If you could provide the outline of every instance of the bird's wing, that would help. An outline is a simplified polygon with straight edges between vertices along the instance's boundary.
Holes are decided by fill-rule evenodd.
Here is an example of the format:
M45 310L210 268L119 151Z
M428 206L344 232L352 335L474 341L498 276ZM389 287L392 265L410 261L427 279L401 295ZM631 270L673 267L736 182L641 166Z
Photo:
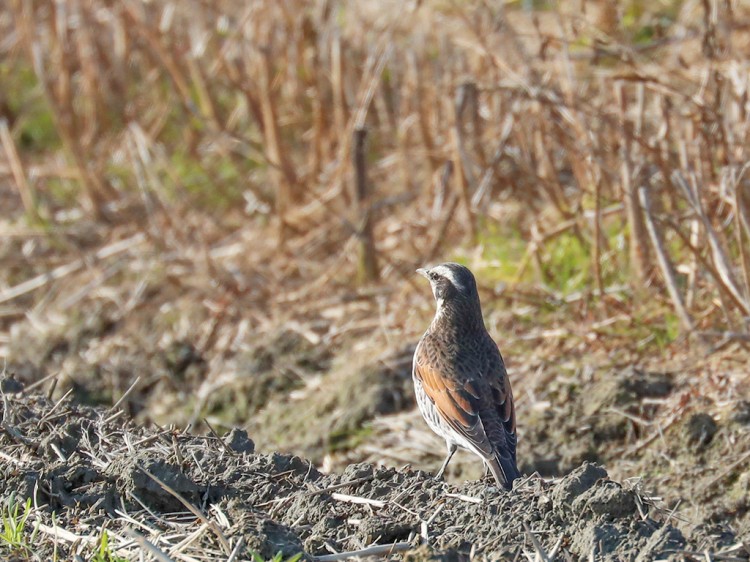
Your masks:
M490 388L491 395L490 399L483 403L480 413L480 417L485 418L485 409L493 411L493 415L487 416L494 419L499 418L501 424L500 428L490 427L486 428L493 444L501 456L509 455L515 463L517 443L515 411L513 396L509 378L499 351L490 355L486 369L485 378ZM496 430L501 430L504 435L494 435ZM497 349L493 341L494 351ZM485 420L488 425L490 420Z
M413 371L414 377L418 379L427 395L433 403L443 419L459 434L475 447L478 453L487 458L493 456L493 449L479 415L480 393L475 382L458 379L455 374L439 366L436 361L431 361L421 342L416 351Z

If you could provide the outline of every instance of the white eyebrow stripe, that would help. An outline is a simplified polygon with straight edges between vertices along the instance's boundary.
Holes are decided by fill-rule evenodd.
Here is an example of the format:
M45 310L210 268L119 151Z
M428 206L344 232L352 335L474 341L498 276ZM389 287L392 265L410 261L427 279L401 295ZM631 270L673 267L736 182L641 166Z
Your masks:
M455 275L453 270L444 265L440 265L431 270L439 275L448 278L454 286L459 288L463 287L463 283L459 282Z

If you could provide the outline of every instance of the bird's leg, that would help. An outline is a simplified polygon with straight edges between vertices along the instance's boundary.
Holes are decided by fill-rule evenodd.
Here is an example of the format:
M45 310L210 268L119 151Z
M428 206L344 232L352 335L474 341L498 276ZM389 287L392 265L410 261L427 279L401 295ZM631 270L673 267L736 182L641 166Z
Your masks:
M450 443L448 446L448 453L441 467L434 477L439 480L443 475L443 474L451 459L457 449L457 445L454 443Z

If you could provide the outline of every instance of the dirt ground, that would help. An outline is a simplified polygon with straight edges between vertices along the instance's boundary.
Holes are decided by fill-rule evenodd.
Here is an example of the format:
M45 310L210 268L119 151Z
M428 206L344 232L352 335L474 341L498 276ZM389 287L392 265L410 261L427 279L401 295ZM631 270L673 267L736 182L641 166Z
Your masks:
M708 523L685 530L671 512L659 507L659 498L649 498L638 483L613 481L602 466L585 461L561 478L547 480L535 474L522 479L509 494L496 489L488 479L452 485L412 468L378 467L365 463L352 464L338 473L323 474L304 458L274 453L257 453L252 437L237 428L223 438L196 436L170 429L146 429L126 420L122 411L78 406L66 400L52 402L34 393L24 394L13 381L5 380L3 393L0 474L3 504L7 505L10 491L34 501L29 523L41 530L33 552L17 551L17 559L49 559L55 552L58 559L89 558L104 527L118 554L130 558L141 548L157 549L171 560L225 560L234 552L234 560L249 559L253 552L267 559L280 552L285 558L303 552L305 559L381 546L380 556L399 551L404 560L517 560L538 555L560 560L747 560L750 546L725 525Z

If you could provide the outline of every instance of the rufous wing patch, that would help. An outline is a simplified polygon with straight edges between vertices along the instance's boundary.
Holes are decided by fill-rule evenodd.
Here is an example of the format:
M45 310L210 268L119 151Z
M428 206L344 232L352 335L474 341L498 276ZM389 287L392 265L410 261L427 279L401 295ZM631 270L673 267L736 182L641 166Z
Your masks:
M414 370L414 375L420 380L423 389L435 406L443 419L479 451L488 456L492 454L492 449L477 411L478 404L473 386L467 386L444 376L435 368L417 361Z

